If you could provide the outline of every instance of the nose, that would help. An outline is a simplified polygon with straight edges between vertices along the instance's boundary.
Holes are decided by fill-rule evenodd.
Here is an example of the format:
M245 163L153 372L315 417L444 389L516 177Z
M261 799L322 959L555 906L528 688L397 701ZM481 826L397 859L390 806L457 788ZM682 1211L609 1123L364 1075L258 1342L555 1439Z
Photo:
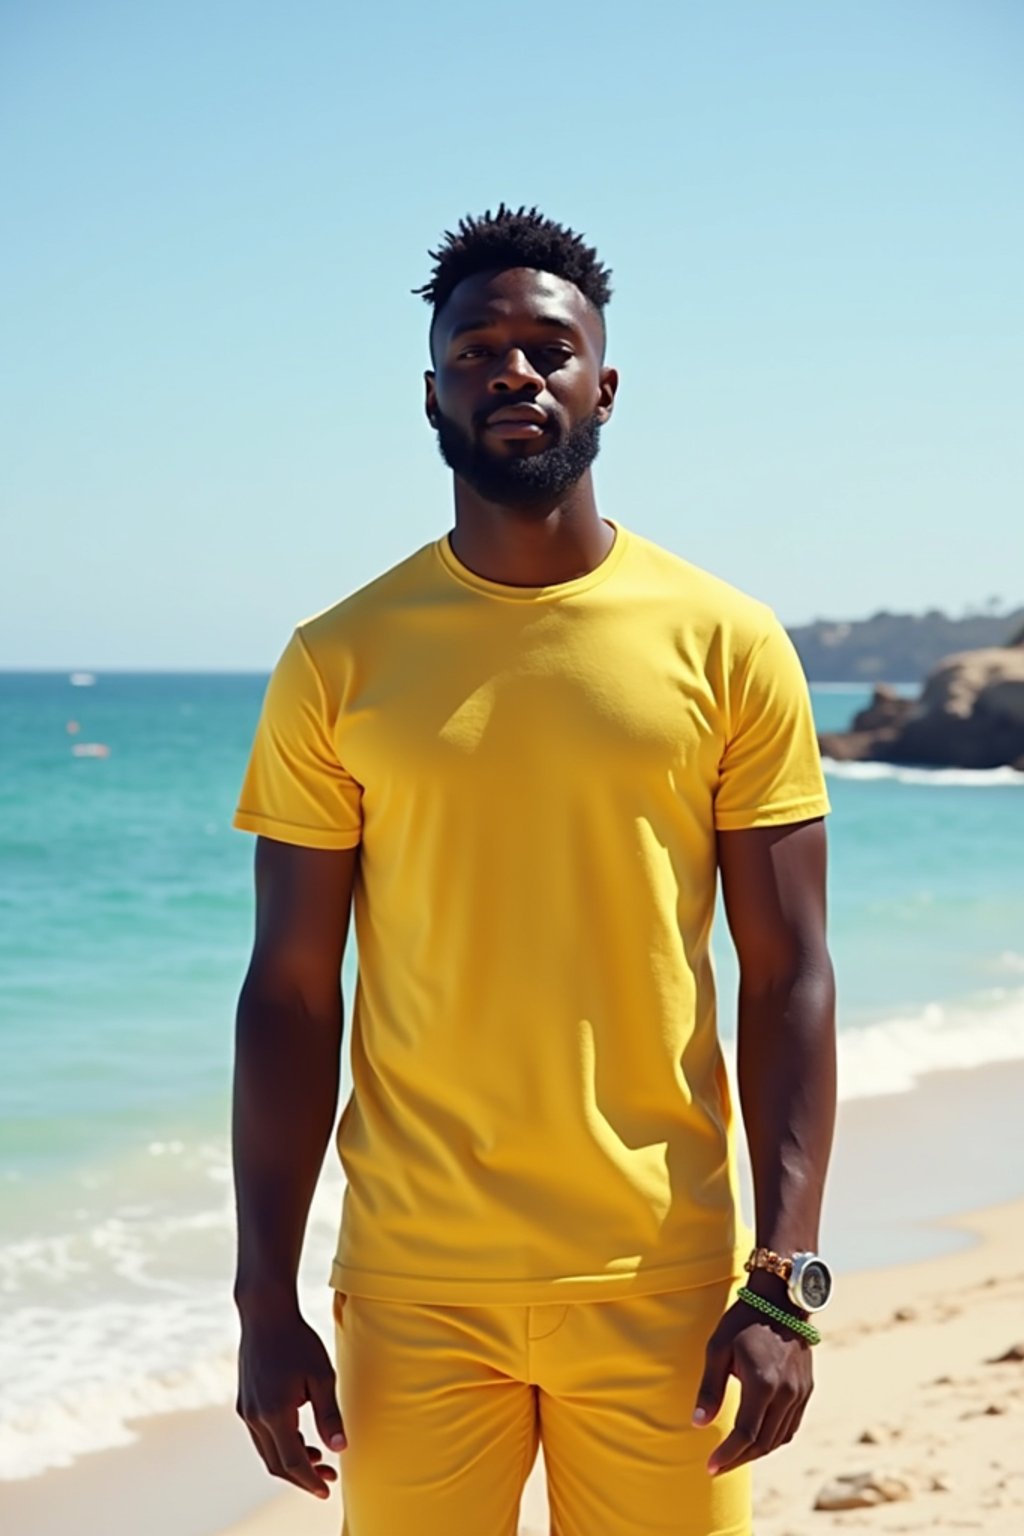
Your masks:
M523 348L516 347L508 350L493 373L489 382L489 387L492 392L499 393L512 392L519 393L525 390L532 390L534 394L539 394L544 387L544 377L534 368Z

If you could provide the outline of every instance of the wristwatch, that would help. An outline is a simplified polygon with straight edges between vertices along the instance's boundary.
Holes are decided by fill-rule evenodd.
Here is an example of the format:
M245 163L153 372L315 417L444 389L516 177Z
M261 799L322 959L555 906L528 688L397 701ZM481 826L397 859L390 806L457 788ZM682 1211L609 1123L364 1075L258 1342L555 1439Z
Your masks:
M748 1272L761 1269L777 1275L785 1281L789 1297L794 1305L809 1313L821 1310L829 1301L833 1286L832 1274L828 1265L819 1255L804 1251L796 1253L786 1259L768 1248L755 1248L743 1267Z

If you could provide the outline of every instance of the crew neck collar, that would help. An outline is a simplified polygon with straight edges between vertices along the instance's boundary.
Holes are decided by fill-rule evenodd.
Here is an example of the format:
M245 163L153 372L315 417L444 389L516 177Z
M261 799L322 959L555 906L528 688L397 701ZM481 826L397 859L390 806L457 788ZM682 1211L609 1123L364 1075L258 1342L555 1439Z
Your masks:
M461 585L484 595L513 602L550 602L581 594L603 583L619 565L625 552L628 536L626 530L612 519L602 518L604 522L614 530L615 536L612 546L597 567L581 576L563 582L533 587L518 586L491 581L468 569L458 558L451 547L449 533L444 534L436 543L434 547L447 573Z

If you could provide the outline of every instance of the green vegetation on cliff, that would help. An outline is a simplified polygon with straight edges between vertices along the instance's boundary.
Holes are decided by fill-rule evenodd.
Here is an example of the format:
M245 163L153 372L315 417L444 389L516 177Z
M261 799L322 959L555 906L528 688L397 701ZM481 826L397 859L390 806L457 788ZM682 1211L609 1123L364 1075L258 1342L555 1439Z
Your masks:
M879 682L922 682L941 659L953 653L1019 643L1024 631L1024 607L1002 616L974 615L954 620L936 609L919 616L881 611L866 620L843 622L819 620L789 629L810 682L848 682L869 685Z

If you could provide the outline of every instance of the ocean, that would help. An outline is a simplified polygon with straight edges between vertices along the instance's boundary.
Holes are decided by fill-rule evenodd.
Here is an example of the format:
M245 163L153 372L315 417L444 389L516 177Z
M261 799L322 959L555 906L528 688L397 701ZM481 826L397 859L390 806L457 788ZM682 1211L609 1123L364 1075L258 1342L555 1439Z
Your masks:
M249 675L0 674L0 1048L0 1479L31 1476L94 1449L128 1442L134 1417L233 1399L236 1327L230 1296L234 1243L228 1131L233 1012L250 945L252 840L229 825L266 679ZM829 900L831 945L839 987L840 1091L844 1097L907 1092L924 1071L1024 1057L1024 776L1010 772L935 772L827 763L831 797ZM329 1331L328 1269L340 1206L342 1180L330 1148L310 1223L301 1290L311 1321ZM844 686L811 690L820 729L839 729L867 700L867 691ZM736 970L721 910L715 938L722 1038L733 1038ZM355 955L351 944L343 975L347 1004L352 1001ZM352 1086L346 1058L342 1094Z

